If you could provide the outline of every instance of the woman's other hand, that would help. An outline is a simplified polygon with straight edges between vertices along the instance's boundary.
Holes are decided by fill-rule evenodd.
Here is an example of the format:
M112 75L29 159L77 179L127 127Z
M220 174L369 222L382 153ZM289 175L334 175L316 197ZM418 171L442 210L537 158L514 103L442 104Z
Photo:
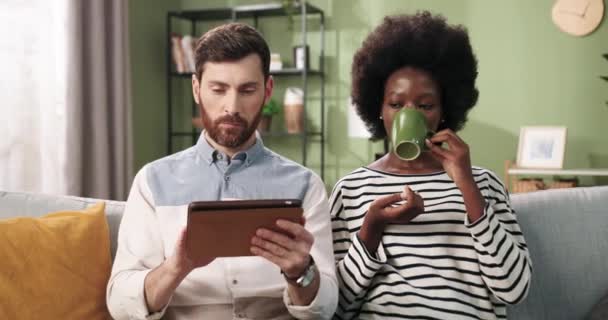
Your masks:
M455 133L450 129L446 129L436 133L436 134L429 139L426 140L426 144L435 158L440 161L444 169L451 179L459 186L465 183L471 182L473 178L470 157L469 146ZM436 145L435 143L446 144L447 148Z
M446 129L439 132L429 139L426 140L426 144L430 149L433 156L440 161L444 169L460 190L462 194L468 217L470 222L475 222L483 215L486 202L481 193L473 176L472 172L469 149L468 145L457 135L451 129ZM433 143L445 143L447 144L447 148L443 148Z

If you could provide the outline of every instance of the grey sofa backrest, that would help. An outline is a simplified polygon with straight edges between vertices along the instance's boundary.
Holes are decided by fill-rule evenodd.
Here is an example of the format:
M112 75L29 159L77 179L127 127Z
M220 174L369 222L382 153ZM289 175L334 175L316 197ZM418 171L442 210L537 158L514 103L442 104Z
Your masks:
M527 298L519 305L509 307L508 319L523 320L559 319L576 320L583 319L597 302L608 292L608 187L592 187L590 188L560 189L523 194L515 194L511 196L512 204L525 237L532 257L533 267L531 290Z
M84 208L99 201L106 201L106 217L108 221L110 231L111 249L112 260L116 251L116 246L118 231L124 208L124 202L75 197L28 193L6 192L0 191L0 219L9 218L20 216L38 217L54 211L75 210L79 210Z
M566 320L581 320L608 290L608 187L594 187L589 188L564 189L512 195L511 199L532 256L533 270L531 290L527 298L520 305L509 307L508 319L523 320L562 319ZM36 194L0 192L0 219L18 216L39 216L52 211L75 209L81 209L99 200L94 199ZM112 257L115 253L118 230L124 208L124 202L106 201L106 212L110 228Z

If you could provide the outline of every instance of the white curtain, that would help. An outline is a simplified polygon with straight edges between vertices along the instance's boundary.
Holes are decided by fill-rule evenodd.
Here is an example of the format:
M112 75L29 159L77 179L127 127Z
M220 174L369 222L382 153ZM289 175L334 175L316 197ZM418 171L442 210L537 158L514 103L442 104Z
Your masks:
M128 47L127 0L0 0L0 7L0 112L0 190L38 192L121 200L126 198L132 178L132 137Z
M1 0L0 5L0 69L3 73L0 77L0 190L41 192L63 194L67 191L66 146L66 111L65 107L66 95L66 21L67 15L66 0L30 0L26 1L14 0Z

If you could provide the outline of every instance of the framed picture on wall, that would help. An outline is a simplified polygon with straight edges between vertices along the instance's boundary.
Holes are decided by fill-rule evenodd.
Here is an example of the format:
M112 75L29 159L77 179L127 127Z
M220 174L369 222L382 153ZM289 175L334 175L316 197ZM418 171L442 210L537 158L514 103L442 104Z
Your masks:
M529 126L520 128L517 161L516 165L521 168L562 169L565 151L567 131L567 127L541 126Z

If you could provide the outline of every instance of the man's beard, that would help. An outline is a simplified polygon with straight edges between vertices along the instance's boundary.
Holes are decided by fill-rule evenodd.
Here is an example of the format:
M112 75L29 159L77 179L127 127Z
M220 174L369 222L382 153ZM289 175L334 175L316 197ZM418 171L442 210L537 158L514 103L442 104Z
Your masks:
M209 137L214 141L220 145L229 148L236 148L244 144L254 133L261 119L262 113L262 107L250 124L244 119L237 114L233 115L227 114L213 121L210 118L206 112L202 102L199 106L204 127ZM237 127L219 127L223 123L227 123L235 125Z

